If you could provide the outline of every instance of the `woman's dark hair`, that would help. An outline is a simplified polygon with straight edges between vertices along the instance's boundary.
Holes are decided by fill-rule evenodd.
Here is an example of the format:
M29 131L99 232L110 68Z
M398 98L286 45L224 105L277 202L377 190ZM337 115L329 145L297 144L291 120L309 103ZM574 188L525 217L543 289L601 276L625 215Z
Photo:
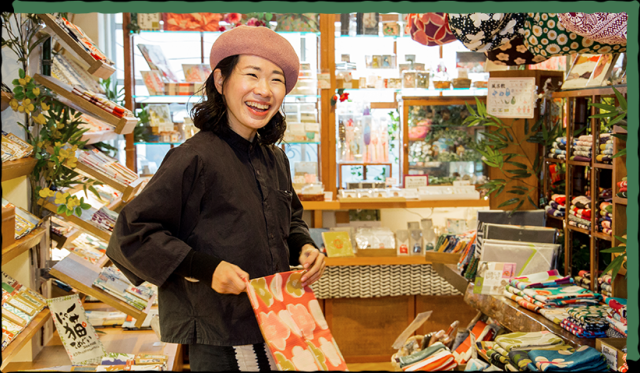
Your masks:
M214 79L214 75L212 72L207 80L204 88L206 96L203 101L194 105L191 111L194 125L201 130L208 131L219 134L230 130L227 115L227 108L224 96L216 90ZM268 145L272 145L279 142L283 139L286 128L286 119L282 113L278 111L266 126L258 130L258 140L261 144ZM222 59L215 68L220 69L223 79L223 86L237 64L239 59L239 54Z

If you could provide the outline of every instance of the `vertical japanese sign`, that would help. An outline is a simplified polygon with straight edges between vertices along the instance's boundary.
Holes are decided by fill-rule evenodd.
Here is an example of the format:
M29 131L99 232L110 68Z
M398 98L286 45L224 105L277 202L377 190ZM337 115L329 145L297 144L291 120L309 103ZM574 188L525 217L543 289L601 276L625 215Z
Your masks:
M88 322L85 311L77 294L75 295L47 299L47 303L54 320L55 325L63 345L65 348L73 365L79 365L100 364L102 357L107 354L95 331L94 327Z
M488 81L487 106L487 113L499 118L533 118L536 99L537 95L535 82L535 78L490 78Z

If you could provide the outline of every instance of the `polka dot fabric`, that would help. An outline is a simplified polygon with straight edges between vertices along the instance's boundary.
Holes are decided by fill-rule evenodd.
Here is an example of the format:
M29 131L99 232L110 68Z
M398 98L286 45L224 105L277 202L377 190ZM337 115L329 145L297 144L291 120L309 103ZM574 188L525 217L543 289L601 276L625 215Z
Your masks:
M523 29L525 18L525 13L469 13L465 14L453 13L449 13L449 26L454 35L469 49L473 51L484 52L492 50L497 48L514 38Z
M545 61L548 58L541 56L534 56L524 44L523 36L516 36L510 41L491 51L485 52L485 54L489 60L498 65L507 66L515 66L535 64Z
M595 13L558 13L560 22L567 30L600 43L617 44L627 44L627 13L613 13L597 12Z
M457 40L450 28L448 22L448 17L447 13L424 13L420 14L410 14L409 16L410 30L411 38L421 44L428 46L434 46L443 45Z
M601 43L595 41L566 30L559 20L558 13L528 13L524 26L524 42L528 49L536 56L542 56L547 58L577 53L586 54L595 54L618 53L626 51L626 46Z

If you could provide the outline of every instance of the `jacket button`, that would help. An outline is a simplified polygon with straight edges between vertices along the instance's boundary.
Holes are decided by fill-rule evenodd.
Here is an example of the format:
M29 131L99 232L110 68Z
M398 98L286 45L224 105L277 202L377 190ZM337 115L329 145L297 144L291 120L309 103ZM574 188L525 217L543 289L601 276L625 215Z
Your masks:
M256 170L256 174L259 175L260 175L260 171L258 170Z
M272 234L270 234L270 238L273 239L274 237L274 235Z

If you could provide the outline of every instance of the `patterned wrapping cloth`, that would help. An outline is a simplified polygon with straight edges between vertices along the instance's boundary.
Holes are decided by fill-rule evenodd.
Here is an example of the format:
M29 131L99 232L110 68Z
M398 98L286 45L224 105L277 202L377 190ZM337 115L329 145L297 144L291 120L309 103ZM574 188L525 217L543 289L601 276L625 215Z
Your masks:
M585 13L578 12L576 13L558 13L559 21L565 29L576 34L593 40L600 43L627 45L627 13L607 13L603 12Z
M490 51L486 51L485 54L490 61L497 65L508 66L530 65L545 61L548 58L541 56L534 56L528 49L524 43L524 39L522 35L517 35L511 40L505 43L497 48Z
M524 41L529 50L535 55L539 55L549 58L555 56L567 55L576 53L593 54L620 53L626 51L626 47L618 44L610 45L612 44L599 43L569 31L561 24L557 13L527 13L527 17L524 24Z
M77 95L93 104L102 109L110 113L119 118L126 117L133 117L133 114L129 110L106 99L84 89L79 86L74 86L71 92Z
M518 289L523 290L529 288L536 288L557 287L559 286L573 283L573 279L569 276L561 276L558 271L555 269L544 272L541 272L525 276L517 277L510 280L510 285Z
M411 38L421 44L428 46L434 46L447 44L457 40L449 26L448 17L448 13L423 13L419 14L410 14L408 18Z
M606 338L606 329L595 331L590 331L586 330L569 317L563 320L560 324L561 327L575 335L580 338Z
M463 43L469 50L480 52L491 51L510 41L518 35L523 28L526 14L522 13L449 13L449 26L455 37Z
M566 205L566 196L564 195L555 194L551 196L551 198L552 200L561 205L564 206Z
M590 209L591 207L591 201L589 197L585 196L577 196L572 199L571 203L579 208L584 209Z
M583 219L576 216L572 213L571 212L568 216L570 223L573 222L577 224L575 225L581 228L589 230L592 223L588 220Z
M523 290L523 293L530 296L535 299L544 303L553 303L558 304L558 302L572 300L584 301L595 300L599 302L602 298L600 294L592 292L579 286L571 285L572 286L567 286L552 288L528 288Z
M520 350L530 350L550 347L563 344L563 340L554 334L548 331L541 331L539 332L515 332L501 335L496 337L495 341L500 348L504 349L507 353L515 349Z
M545 371L554 372L565 371L569 372L580 371L591 371L608 372L608 366L605 358L600 352L594 348L589 346L581 346L573 352L566 350L534 350L528 352L528 357L533 362L527 365L528 369L532 371Z
M565 211L565 206L563 205L561 205L556 202L552 200L549 202L549 206L557 210L561 211Z
M562 307L558 308L544 308L540 310L540 314L549 320L559 325L563 320L569 317L568 311L569 307Z

